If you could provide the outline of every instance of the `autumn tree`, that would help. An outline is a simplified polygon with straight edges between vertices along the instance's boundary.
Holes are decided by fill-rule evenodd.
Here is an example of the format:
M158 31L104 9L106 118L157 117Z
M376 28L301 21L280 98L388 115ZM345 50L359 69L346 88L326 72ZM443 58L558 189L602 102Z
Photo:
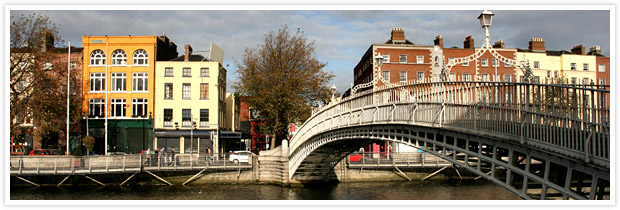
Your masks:
M330 91L327 83L333 78L333 74L324 71L325 63L318 60L315 56L314 42L309 41L303 32L290 33L288 27L286 26L276 32L272 31L265 35L264 42L255 49L246 48L245 53L241 61L235 61L240 79L234 84L234 88L243 96L248 96L248 102L250 106L260 111L266 122L261 128L265 134L272 136L270 145L272 149L281 144L281 141L288 135L288 124L295 122L304 122L311 114L312 108L330 97Z
M66 50L56 49L53 45L64 43L58 34L58 27L46 16L38 14L22 15L18 17L11 16L10 35L10 106L11 130L16 130L19 124L32 121L37 130L35 130L35 141L41 142L43 146L52 145L57 145L60 133L64 134L66 129L67 66L68 67ZM80 69L73 68L71 74L71 106L71 119L75 124L81 117L79 106L81 102L81 89Z

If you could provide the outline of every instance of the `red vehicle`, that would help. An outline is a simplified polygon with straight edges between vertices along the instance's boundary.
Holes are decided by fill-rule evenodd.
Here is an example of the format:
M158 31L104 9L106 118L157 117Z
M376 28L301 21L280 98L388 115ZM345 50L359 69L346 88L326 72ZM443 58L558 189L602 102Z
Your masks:
M29 153L29 156L47 156L51 155L51 152L48 150L41 149L37 149L32 151Z

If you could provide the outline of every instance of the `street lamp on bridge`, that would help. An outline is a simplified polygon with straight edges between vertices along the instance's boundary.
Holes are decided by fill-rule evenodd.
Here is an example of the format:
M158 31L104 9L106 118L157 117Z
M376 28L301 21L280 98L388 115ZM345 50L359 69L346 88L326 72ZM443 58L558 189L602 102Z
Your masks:
M509 58L503 56L493 49L490 40L490 34L489 32L492 21L494 14L488 10L484 10L478 17L482 28L484 28L485 32L485 36L483 46L473 54L465 57L455 58L449 60L447 66L445 63L442 67L441 72L441 78L444 82L449 80L448 74L449 75L451 68L458 64L472 61L477 59L481 56L488 51L498 62L497 65L499 65L499 62L507 63L518 67L522 70L524 74L523 78L524 82L530 82L532 77L533 73L529 65L529 62L521 63ZM493 77L497 77L497 71L495 76Z

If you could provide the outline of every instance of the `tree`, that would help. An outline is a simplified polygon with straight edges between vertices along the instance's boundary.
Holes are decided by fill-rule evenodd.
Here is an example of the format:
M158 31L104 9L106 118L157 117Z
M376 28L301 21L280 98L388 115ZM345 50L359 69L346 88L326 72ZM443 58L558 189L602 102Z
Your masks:
M33 94L34 86L38 81L40 77L38 77L44 70L48 70L46 62L51 60L52 53L46 50L49 45L50 39L55 40L59 40L57 26L51 22L47 16L33 14L28 16L21 15L20 17L11 16L10 35L10 101L11 99L10 107L11 129L15 130L15 119L21 120L32 117L32 111L29 105Z
M11 44L10 69L11 81L10 85L11 103L11 130L15 130L19 124L25 121L31 121L39 129L35 131L35 142L40 142L44 147L53 146L58 146L58 140L65 139L66 124L67 70L67 49L58 49L54 47L54 43L64 43L58 35L57 26L46 16L38 14L34 14L27 16L11 17ZM81 119L81 70L77 68L71 68L71 87L72 93L71 98L70 117L73 124Z
M84 146L87 150L87 154L88 156L90 152L94 147L95 141L94 137L90 136L85 136L82 140L83 147Z
M272 149L278 146L288 133L288 125L293 122L304 122L311 114L311 108L330 98L330 90L327 83L333 78L333 74L324 71L325 63L318 60L314 55L314 42L310 42L301 31L291 35L287 26L277 32L272 31L265 35L264 43L259 45L257 49L246 49L245 54L241 61L235 61L240 79L233 86L242 96L248 96L249 105L260 111L265 118L265 125L260 127L265 133L273 137L270 144Z

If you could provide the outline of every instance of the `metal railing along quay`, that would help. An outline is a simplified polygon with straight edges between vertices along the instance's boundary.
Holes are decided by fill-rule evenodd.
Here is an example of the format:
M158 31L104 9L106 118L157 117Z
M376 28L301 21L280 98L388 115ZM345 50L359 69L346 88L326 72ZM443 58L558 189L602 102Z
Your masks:
M451 166L452 163L436 156L422 152L418 153L414 152L403 153L383 152L356 152L349 155L346 159L347 166L350 168L362 168L366 169L385 168L391 168L395 166L400 168L415 167L436 167Z
M204 169L209 170L252 170L252 156L248 160L230 161L230 153L210 155L208 159L204 154L174 154L158 155L154 154L148 155L133 154L125 155L93 156L19 156L11 156L10 161L10 175L79 175L94 174L117 173L132 173L146 171L183 171L200 170Z

